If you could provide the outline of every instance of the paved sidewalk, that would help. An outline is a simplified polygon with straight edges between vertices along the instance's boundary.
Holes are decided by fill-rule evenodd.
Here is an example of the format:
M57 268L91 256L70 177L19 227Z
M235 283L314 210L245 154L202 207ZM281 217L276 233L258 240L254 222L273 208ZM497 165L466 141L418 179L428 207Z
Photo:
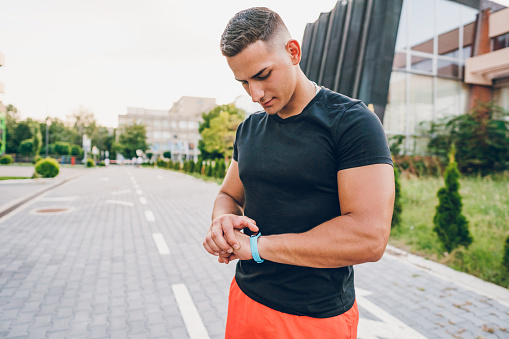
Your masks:
M87 170L81 166L74 168L60 168L60 172L58 176L54 178L24 179L12 180L0 180L0 211L1 212L14 203L32 194L52 186ZM32 177L34 171L33 166L2 165L0 168L0 176Z
M220 338L224 336L228 287L234 273L234 265L220 264L204 250L201 244L209 224L213 201L219 187L173 171L123 166L92 170L44 194L0 221L0 338ZM380 262L360 265L355 268L357 290L361 316L359 338L509 338L509 307L404 261L394 255L386 254ZM39 213L44 209L51 213Z

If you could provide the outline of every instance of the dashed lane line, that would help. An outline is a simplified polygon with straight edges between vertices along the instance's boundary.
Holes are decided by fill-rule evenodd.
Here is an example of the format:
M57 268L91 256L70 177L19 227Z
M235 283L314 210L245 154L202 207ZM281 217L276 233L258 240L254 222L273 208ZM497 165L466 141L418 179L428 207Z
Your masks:
M181 314L183 318L187 331L191 339L209 339L209 336L200 316L196 308L187 288L185 284L173 284L172 289L174 294Z
M144 205L145 204L147 204L147 199L145 197L141 196L139 199L140 203Z
M156 246L159 252L159 254L163 255L170 254L170 251L168 246L163 235L160 233L153 233L152 235Z
M122 201L118 200L108 200L105 202L112 204L117 204L131 207L135 205L131 202Z
M156 221L155 220L155 217L152 211L148 210L147 211L146 209L145 214L147 221L152 222Z
M136 192L138 195L142 195L144 193L139 189L137 189Z

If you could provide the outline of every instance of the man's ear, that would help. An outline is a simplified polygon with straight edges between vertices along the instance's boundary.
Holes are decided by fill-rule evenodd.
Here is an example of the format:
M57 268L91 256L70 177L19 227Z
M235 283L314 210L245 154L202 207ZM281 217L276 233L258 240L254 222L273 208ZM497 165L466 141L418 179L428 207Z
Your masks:
M286 50L290 55L292 62L293 65L298 65L301 59L301 48L298 42L298 41L292 39L287 42L286 46Z

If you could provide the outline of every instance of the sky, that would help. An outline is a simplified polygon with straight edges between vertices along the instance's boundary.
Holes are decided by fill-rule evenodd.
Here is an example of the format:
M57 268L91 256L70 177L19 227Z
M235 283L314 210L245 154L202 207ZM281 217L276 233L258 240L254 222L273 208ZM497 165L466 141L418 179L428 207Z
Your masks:
M231 103L237 96L246 94L234 77L219 49L219 38L228 20L239 10L255 6L265 6L279 13L287 25L294 39L301 42L306 23L315 21L321 12L329 12L338 0L317 0L302 2L283 0L262 1L240 0L190 1L150 0L0 0L0 51L5 57L4 67L0 67L0 81L4 86L3 104L16 106L21 113L21 117L42 120L49 116L63 119L80 109L93 112L100 125L116 128L119 114L125 114L128 107L141 107L151 109L168 109L182 96L196 96L216 98L218 104Z

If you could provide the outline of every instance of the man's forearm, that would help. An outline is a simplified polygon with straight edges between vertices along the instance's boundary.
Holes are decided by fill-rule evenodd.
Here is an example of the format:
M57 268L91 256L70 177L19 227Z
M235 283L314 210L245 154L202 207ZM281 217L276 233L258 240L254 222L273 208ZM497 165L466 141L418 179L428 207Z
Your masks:
M219 216L226 214L233 214L241 216L243 215L243 207L232 197L224 192L220 192L216 198L214 204L212 216L212 220Z
M297 234L284 234L259 237L258 244L260 256L265 259L276 262L293 265L320 268L329 268L340 267L379 260L383 254L388 240L390 229L390 223L358 218L351 214L337 217L318 226L305 233Z

